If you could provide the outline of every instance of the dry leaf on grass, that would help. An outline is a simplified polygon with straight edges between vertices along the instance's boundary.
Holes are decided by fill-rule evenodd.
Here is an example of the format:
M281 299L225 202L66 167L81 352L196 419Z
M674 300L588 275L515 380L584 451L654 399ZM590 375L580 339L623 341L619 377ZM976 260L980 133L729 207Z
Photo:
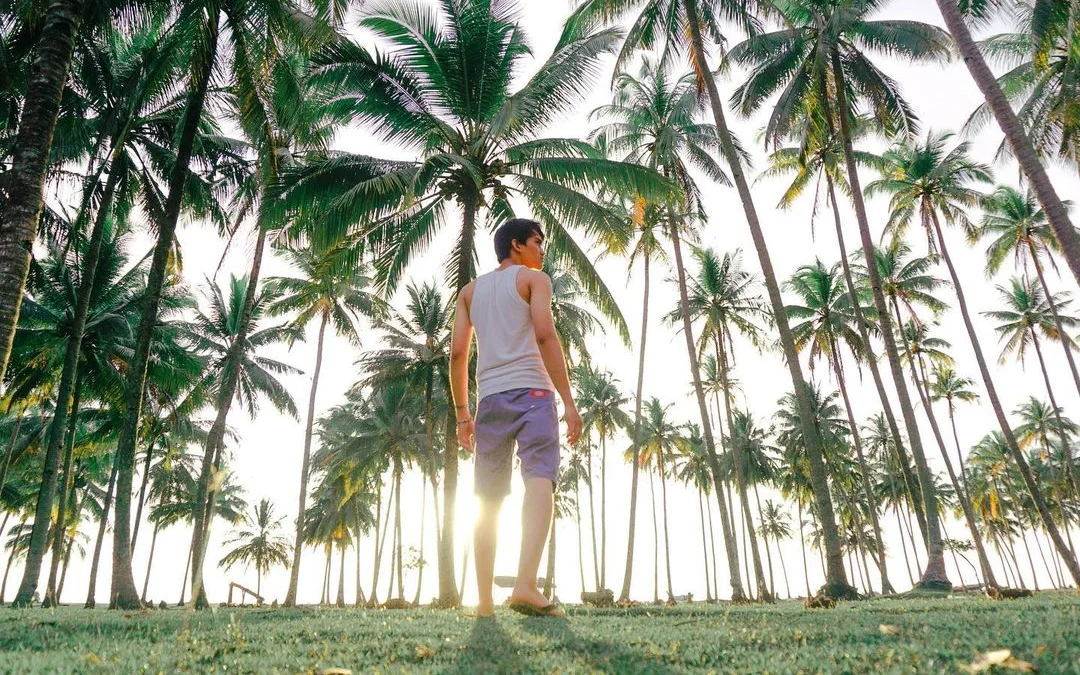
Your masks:
M901 633L901 629L899 626L884 624L880 624L879 629L880 633L884 635L898 635Z
M318 675L352 675L352 671L348 669L342 668L327 668L322 670L318 671Z
M1036 672L1035 667L1031 663L1018 659L1012 655L1010 650L1005 649L986 652L976 657L970 665L960 665L961 669L969 673L989 672L995 665L1005 669L1015 670L1023 672Z
M415 658L420 659L426 659L431 657L435 654L434 650L433 650L425 645L420 645L416 647L415 654Z

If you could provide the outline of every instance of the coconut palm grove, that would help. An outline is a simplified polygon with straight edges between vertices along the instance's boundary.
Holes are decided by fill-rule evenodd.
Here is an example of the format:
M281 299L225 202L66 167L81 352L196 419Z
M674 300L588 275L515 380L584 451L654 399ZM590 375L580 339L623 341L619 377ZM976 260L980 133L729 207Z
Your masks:
M1080 672L1080 578L1080 349L1080 237L1068 199L1080 191L1080 0L54 0L2 3L0 19L0 672L839 672ZM556 323L585 430L578 445L564 447L540 589L568 609L569 618L474 617L472 455L459 446L448 377L456 293L495 264L490 234L513 216L541 222ZM496 585L510 588L520 530L513 497L502 515Z

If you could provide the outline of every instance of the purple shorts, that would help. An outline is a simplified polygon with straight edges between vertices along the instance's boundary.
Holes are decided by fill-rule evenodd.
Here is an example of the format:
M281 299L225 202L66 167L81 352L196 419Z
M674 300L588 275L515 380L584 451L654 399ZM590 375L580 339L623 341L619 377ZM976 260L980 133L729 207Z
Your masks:
M478 404L475 422L476 451L475 456L475 493L484 498L501 499L510 493L513 448L516 440L517 454L521 461L521 471L524 478L542 477L556 482L560 456L558 417L553 392L542 389L514 389L485 396Z

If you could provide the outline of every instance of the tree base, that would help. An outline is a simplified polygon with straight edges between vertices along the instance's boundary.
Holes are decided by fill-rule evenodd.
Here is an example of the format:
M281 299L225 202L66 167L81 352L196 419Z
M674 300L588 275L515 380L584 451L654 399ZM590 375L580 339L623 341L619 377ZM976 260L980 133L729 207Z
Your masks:
M915 585L914 590L935 593L948 593L952 591L953 587L952 583L947 579L930 579L924 578Z
M1021 589L1007 588L991 587L986 590L986 595L992 599L997 600L1017 599L1033 597L1034 593L1028 589Z
M456 599L451 600L437 599L431 604L435 609L451 610L460 609L461 605L460 601Z
M835 582L824 585L819 589L814 597L826 597L832 600L837 601L859 600L863 599L862 595L857 590L857 589L849 584L841 582Z
M138 597L130 598L122 596L117 596L110 604L110 609L127 610L140 610L144 609L140 599Z

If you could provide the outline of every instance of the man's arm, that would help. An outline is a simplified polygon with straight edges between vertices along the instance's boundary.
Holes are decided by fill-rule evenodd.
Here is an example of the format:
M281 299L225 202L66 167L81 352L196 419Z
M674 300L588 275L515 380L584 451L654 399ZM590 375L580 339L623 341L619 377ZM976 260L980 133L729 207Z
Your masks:
M466 288L459 293L456 303L455 316L452 337L450 360L450 384L457 422L457 436L460 444L467 450L472 450L473 424L469 407L468 367L473 331L466 299Z
M572 394L563 349L556 332L551 306L552 298L552 286L549 276L537 271L530 285L530 303L531 318L539 350L546 369L564 405L564 415L567 425L567 442L571 445L575 445L580 437L582 424Z

